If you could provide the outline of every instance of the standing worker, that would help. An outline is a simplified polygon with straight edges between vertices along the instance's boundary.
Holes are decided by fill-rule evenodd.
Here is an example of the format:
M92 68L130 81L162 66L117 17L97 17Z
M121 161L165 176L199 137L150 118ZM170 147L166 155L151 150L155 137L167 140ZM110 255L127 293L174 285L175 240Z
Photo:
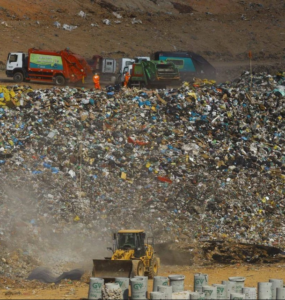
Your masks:
M124 87L127 87L128 86L129 78L130 80L130 75L128 71L127 71L124 78Z
M94 76L93 75L93 79L94 85L96 90L100 90L101 89L100 82L100 77L96 72Z

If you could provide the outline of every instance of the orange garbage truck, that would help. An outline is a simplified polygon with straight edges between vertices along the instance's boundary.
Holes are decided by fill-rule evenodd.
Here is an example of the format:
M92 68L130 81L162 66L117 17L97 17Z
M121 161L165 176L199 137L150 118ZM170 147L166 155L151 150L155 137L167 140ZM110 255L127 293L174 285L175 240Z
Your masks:
M64 85L68 83L84 82L85 79L92 76L92 70L84 58L72 52L68 48L61 51L50 51L31 48L28 53L20 52L9 52L6 65L6 76L13 78L14 82L19 83L25 81L41 81L50 82L56 85Z

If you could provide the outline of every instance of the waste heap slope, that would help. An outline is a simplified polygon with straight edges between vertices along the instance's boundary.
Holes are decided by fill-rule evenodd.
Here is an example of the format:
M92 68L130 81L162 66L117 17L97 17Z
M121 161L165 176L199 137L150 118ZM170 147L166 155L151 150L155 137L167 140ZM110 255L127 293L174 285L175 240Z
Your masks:
M0 193L2 225L0 231L2 242L13 251L17 249L42 261L58 265L71 259L77 260L78 256L94 258L94 250L99 256L99 249L92 248L92 257L87 248L95 239L102 244L110 241L111 233L121 228L145 228L147 233L153 234L159 242L189 240L194 243L203 238L232 240L269 245L283 240L284 235L282 218L285 212L284 187L285 171L284 120L285 116L284 95L284 73L273 75L262 73L255 74L252 79L249 73L245 73L234 81L217 85L202 81L196 82L193 86L186 83L176 90L147 90L127 89L116 93L111 88L106 91L97 91L71 87L33 90L26 86L7 87L15 104L8 107L4 95L0 94L1 105L0 112L1 127L0 154L1 182ZM12 268L5 264L0 271L10 270L13 274Z

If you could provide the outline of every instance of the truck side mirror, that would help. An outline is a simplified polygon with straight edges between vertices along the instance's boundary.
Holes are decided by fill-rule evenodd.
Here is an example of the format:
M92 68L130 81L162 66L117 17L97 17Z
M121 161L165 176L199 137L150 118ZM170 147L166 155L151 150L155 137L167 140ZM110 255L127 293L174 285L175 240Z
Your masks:
M116 233L113 234L113 239L116 240L117 238Z

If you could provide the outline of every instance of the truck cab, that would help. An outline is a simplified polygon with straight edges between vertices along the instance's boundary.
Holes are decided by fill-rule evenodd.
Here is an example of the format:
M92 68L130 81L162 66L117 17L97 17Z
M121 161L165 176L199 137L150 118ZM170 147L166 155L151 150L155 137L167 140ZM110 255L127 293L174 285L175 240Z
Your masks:
M8 55L7 59L6 68L6 76L9 77L13 77L13 78L15 82L19 82L23 81L26 76L26 74L28 63L28 54L23 52L10 52Z
M102 56L98 55L94 55L90 61L88 61L88 63L94 73L111 74L115 74L116 70L116 60L111 58L103 58Z
M135 257L139 257L144 255L145 251L145 242L144 244L145 237L145 233L141 230L133 230L135 231L127 230L122 230L118 232L117 239L117 249L126 250L130 249L134 249L135 251Z

